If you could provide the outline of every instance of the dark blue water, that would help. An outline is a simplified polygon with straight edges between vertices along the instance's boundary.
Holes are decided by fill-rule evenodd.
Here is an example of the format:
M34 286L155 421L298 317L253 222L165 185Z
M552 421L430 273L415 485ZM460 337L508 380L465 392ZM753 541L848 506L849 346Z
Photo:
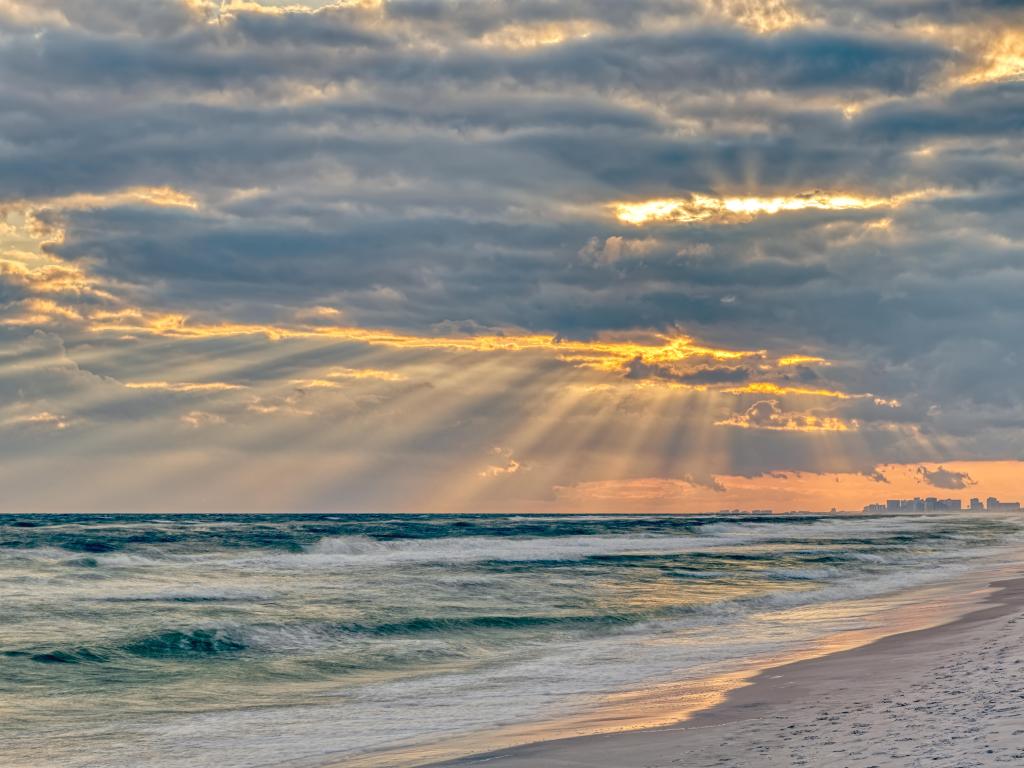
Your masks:
M0 765L8 767L317 765L360 758L381 749L420 744L507 724L567 716L614 693L666 681L721 672L755 655L803 645L840 624L864 620L857 602L955 574L1021 538L1016 522L972 517L800 517L268 516L7 516L0 516Z

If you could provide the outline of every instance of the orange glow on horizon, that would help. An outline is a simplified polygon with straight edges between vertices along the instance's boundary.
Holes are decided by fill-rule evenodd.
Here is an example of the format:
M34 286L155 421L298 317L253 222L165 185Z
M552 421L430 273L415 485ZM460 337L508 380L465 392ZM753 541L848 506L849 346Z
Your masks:
M714 476L721 489L680 479L655 477L595 481L555 487L556 500L551 506L566 512L711 512L727 509L767 509L777 513L792 511L826 512L834 508L841 511L858 512L866 505L896 498L934 497L960 499L965 507L972 496L983 500L990 496L1013 501L1024 498L1024 461L958 461L881 465L874 469L885 481L876 480L872 475L854 471L821 473L782 471L751 477L722 474ZM922 467L932 471L942 468L966 474L970 483L963 488L940 488L924 482L920 471Z

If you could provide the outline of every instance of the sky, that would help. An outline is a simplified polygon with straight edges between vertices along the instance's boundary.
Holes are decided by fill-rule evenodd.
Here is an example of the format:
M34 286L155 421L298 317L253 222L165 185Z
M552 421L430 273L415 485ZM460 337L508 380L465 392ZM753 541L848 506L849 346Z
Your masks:
M732 508L853 509L887 497L1024 497L1024 6L1017 0L294 0L0 0L0 511L698 512Z

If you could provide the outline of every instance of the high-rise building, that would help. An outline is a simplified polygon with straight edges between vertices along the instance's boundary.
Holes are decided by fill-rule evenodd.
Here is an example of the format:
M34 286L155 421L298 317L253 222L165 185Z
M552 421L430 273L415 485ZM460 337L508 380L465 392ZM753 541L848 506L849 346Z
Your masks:
M888 499L884 504L878 503L868 504L862 510L866 512L925 512L948 511L963 511L963 503L961 499L950 498L946 499L940 499L936 497L923 498L917 497L913 499Z
M1020 502L1001 502L995 497L989 497L987 500L987 511L1021 511L1021 506Z

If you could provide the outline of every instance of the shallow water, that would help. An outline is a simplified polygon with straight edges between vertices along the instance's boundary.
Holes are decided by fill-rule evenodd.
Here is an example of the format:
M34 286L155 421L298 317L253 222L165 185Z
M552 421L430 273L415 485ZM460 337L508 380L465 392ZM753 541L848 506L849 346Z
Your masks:
M941 581L1022 540L1022 528L1014 521L963 516L879 517L608 517L299 515L289 516L7 516L0 517L0 760L8 768L139 766L157 767L309 765L350 760L380 750L427 743L515 723L567 717L621 691L725 672L752 656L801 647L828 633L864 623L869 599L911 586Z

